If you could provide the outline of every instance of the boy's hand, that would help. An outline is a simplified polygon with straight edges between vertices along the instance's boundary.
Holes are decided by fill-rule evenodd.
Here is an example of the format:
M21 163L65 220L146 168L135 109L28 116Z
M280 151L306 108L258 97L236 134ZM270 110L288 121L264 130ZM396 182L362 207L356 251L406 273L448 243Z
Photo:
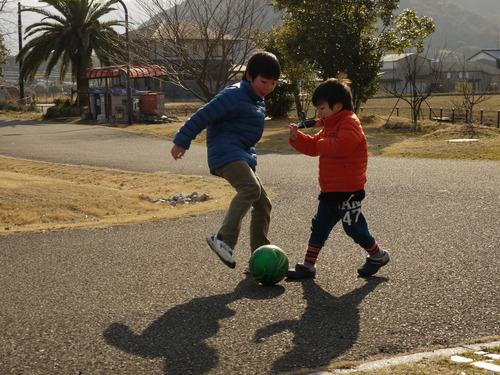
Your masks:
M186 151L186 149L180 146L174 144L174 145L171 150L171 154L175 160L180 159L183 157Z
M290 125L289 123L290 135L290 140L295 142L298 136L298 128L297 124L293 123L291 123Z

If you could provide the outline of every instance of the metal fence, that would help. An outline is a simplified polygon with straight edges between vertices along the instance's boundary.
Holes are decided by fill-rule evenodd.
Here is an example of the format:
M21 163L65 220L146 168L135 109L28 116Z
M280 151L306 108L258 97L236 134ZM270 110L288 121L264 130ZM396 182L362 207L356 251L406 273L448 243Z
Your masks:
M453 108L447 108L442 107L438 108L426 108L421 110L419 114L419 119L437 121L456 123L468 123L472 122L482 124L488 126L495 126L500 129L500 110L485 110L465 111ZM404 106L391 108L385 107L361 107L359 111L359 115L368 115L391 116L411 118L411 108L409 107Z
M36 102L42 104L51 104L53 103L55 99L69 99L73 100L75 99L75 95L70 91L67 91L63 92L39 92L35 94L36 96Z

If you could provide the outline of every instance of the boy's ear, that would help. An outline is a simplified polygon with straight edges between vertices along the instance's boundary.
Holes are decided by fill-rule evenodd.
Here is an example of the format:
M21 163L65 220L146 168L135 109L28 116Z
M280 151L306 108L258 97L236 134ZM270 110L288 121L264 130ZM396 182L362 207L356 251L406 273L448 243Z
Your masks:
M246 80L250 82L253 80L249 72L247 71L245 75Z
M334 104L331 109L335 112L341 111L343 108L343 104L342 102L338 102Z

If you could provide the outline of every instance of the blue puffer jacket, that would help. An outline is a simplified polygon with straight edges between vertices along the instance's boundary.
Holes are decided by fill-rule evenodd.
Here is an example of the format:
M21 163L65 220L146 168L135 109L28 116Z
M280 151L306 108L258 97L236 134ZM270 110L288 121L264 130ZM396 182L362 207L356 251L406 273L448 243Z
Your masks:
M255 94L248 81L244 81L227 87L201 108L180 128L173 141L177 145L189 150L191 142L202 130L207 129L207 141L208 163L211 173L216 175L215 170L233 161L245 160L255 171L257 163L257 157L254 145L261 139L264 130L265 108L264 100Z

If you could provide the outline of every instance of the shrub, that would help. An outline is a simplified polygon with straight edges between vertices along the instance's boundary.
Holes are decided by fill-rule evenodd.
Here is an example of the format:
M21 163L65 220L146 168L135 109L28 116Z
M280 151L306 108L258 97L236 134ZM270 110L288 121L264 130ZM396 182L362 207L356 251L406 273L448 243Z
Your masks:
M23 111L23 106L17 103L7 100L0 100L0 110L20 111Z
M267 116L275 118L279 118L286 117L292 109L294 101L292 91L292 85L287 83L279 82L274 91L266 97L266 112Z
M61 98L55 98L53 101L54 105L61 108L73 106L72 105L75 103L70 100L72 99L67 98L65 99Z

